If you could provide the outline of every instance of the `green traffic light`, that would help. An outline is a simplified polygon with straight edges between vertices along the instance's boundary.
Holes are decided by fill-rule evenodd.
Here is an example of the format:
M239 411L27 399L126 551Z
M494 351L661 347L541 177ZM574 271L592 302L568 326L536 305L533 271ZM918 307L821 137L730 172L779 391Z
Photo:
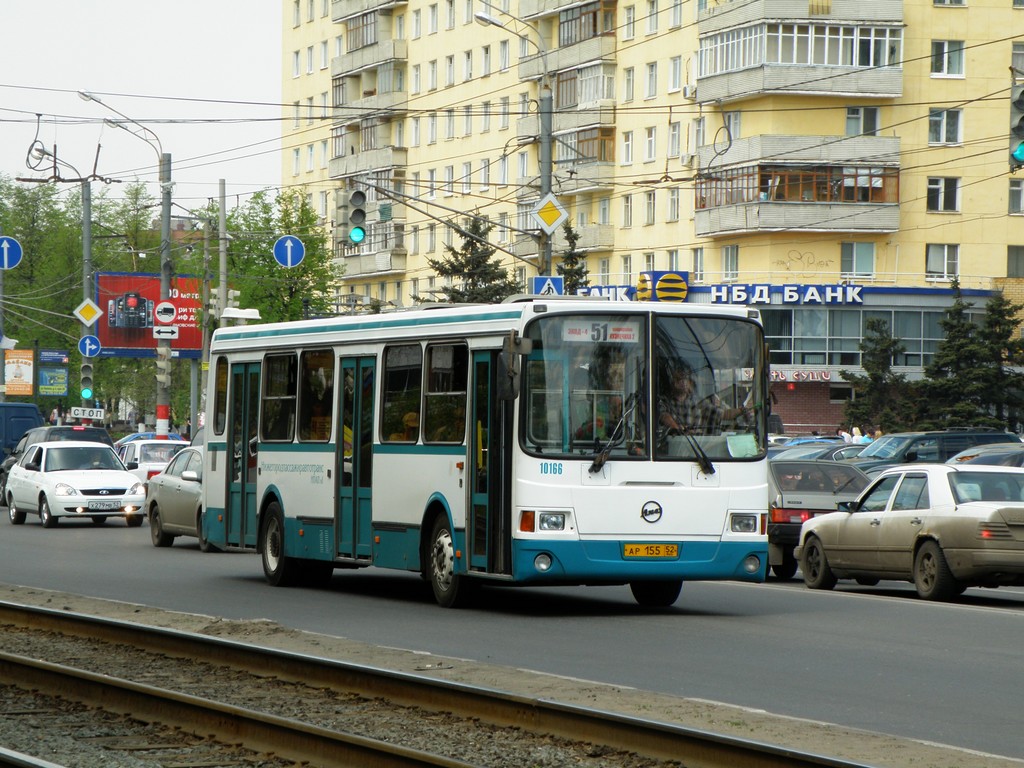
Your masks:
M1011 155L1016 162L1024 163L1024 141L1018 143L1014 150L1011 153Z
M364 241L366 234L364 228L357 226L352 226L349 231L349 241L355 244L358 244Z
M93 396L93 389L86 387L81 389L81 398L84 400L91 400Z

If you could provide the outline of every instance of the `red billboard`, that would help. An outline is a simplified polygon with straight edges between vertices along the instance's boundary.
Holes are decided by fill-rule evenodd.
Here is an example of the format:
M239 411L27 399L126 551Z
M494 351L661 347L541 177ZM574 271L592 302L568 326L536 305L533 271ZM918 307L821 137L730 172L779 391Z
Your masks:
M154 357L158 338L169 338L173 355L193 358L202 349L201 308L201 284L198 277L172 277L168 300L160 299L160 279L158 275L135 273L98 273L96 283L96 301L102 313L91 330L100 340L102 356Z

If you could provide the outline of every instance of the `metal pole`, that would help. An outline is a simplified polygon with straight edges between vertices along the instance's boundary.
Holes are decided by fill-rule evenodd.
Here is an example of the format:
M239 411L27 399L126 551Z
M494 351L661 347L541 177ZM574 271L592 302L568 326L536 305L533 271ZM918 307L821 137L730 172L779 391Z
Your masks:
M171 261L171 179L171 156L168 152L160 155L160 182L162 194L160 261L160 301L167 301L170 297L172 266ZM170 339L162 337L157 342L157 357L167 362L167 377L161 376L158 370L156 396L156 432L158 437L168 435L170 422L170 382L169 378L171 354Z
M6 367L6 355L4 350L0 349L0 402L5 402L5 397L6 385L5 381ZM4 332L4 314L3 310L4 304L4 274L6 270L0 269L0 341L2 341ZM0 235L3 235L3 227L0 225Z
M83 220L82 224L83 284L83 300L91 300L93 295L93 285L91 243L92 239L91 206L91 182L87 180L82 182L81 194L82 202L82 212ZM83 322L81 326L81 339L89 334L89 326ZM83 407L93 407L93 402L83 397L81 400ZM95 383L91 394L95 395Z
M224 179L219 179L219 271L218 280L219 290L218 297L217 318L218 324L227 306L228 296L227 230L226 219L226 183Z
M547 67L547 58L545 54L542 58L545 70L542 82L539 104L540 132L540 175L541 199L551 192L553 167L552 148L552 92L550 84L550 73ZM551 275L552 257L552 237L542 229L540 243L540 254L539 275Z

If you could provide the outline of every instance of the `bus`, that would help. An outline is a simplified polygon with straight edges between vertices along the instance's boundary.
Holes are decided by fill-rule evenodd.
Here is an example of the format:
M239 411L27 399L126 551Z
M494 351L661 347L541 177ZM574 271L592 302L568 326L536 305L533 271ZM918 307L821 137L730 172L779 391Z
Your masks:
M496 305L429 305L386 313L218 328L211 339L206 415L203 533L219 549L256 550L270 585L323 584L339 569L375 567L418 572L428 581L440 606L464 605L480 585L629 585L637 604L662 607L675 603L685 580L764 581L767 567L767 362L759 311L733 306L521 297ZM665 429L658 416L673 375L686 370L707 419L680 432Z

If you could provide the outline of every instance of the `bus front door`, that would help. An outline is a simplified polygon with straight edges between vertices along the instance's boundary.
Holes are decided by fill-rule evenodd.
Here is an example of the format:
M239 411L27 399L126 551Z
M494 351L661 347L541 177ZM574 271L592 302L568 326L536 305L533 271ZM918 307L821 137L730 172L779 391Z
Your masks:
M477 351L473 356L471 391L472 419L469 440L469 459L472 469L469 495L470 511L467 521L466 540L470 555L469 568L474 571L504 574L511 574L511 417L513 402L496 399L496 353Z
M372 528L371 521L373 441L373 400L375 380L375 359L371 357L341 358L340 365L342 386L340 390L339 416L342 432L338 453L339 505L336 515L336 554L342 557L369 560L372 556Z
M228 418L229 430L228 445L232 446L228 479L228 503L226 509L226 519L227 545L255 548L257 539L256 510L256 479L258 440L257 430L260 394L260 363L245 363L231 365L231 393Z

